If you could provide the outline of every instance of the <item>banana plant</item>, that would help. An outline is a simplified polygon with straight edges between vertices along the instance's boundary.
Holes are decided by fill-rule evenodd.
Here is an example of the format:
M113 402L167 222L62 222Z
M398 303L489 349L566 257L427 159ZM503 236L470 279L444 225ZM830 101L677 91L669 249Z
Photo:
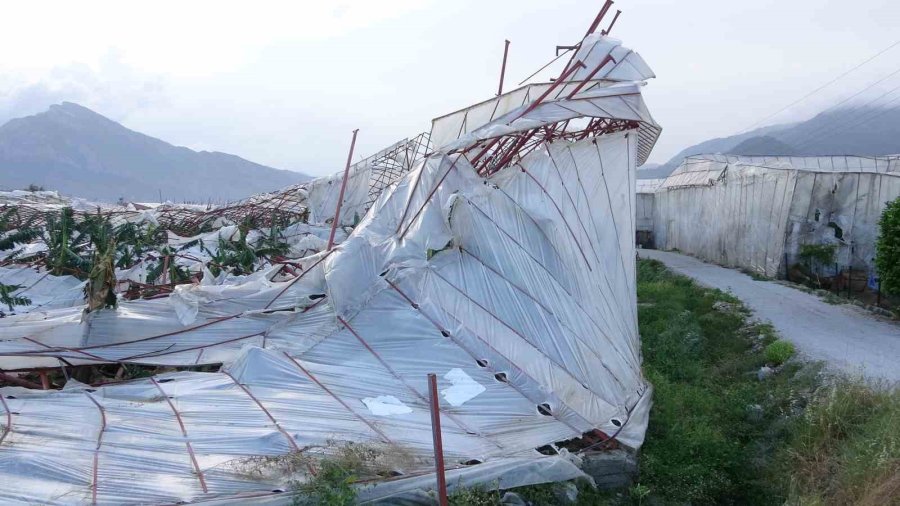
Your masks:
M84 225L80 226L75 222L74 211L70 208L63 208L60 212L46 213L45 218L46 223L43 233L43 239L48 248L46 255L46 264L51 274L56 275L72 274L83 280L90 269L90 257L85 258L85 250L89 245L84 232Z
M85 292L88 312L103 308L115 307L117 303L117 297L115 292L116 282L115 272L116 246L116 235L109 218L99 214L86 217L79 227L89 238L91 257L90 267Z
M27 297L14 295L15 291L24 287L21 285L7 285L0 283L0 303L5 304L9 309L9 311L14 311L14 306L25 306L31 304L31 300Z
M40 235L40 231L32 226L32 220L29 220L22 225L14 226L13 221L15 217L20 223L17 207L13 206L3 211L0 215L0 233L3 233L0 237L0 251L5 251L14 248L16 244L20 244L27 243Z

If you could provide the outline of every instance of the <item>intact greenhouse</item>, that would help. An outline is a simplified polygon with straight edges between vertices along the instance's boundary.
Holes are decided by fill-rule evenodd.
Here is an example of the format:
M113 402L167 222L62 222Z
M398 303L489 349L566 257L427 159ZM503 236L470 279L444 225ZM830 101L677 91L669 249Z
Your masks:
M810 157L699 155L689 157L668 177L654 194L653 234L658 248L678 250L718 264L748 269L769 277L783 277L791 266L800 262L804 246L832 246L834 261L820 267L827 272L848 268L868 273L873 272L878 222L886 203L900 196L900 156L871 157L837 156Z

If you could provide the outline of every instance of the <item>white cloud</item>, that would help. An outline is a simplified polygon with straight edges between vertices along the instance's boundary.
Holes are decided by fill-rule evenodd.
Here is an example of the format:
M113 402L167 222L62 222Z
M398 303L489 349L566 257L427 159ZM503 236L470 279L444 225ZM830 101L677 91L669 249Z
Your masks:
M2 5L3 17L8 21L0 32L0 47L11 49L3 52L2 65L9 68L48 68L68 61L92 64L112 47L122 53L124 62L148 72L161 72L181 76L201 76L236 68L264 46L283 39L298 40L322 39L344 34L379 21L397 16L422 6L428 0L255 1L199 0L183 1L163 0L149 3L112 0L78 2L64 1L16 2Z
M49 105L66 101L75 102L95 110L117 121L121 121L136 110L165 103L165 79L158 75L141 73L121 61L121 56L109 51L100 61L96 68L82 63L74 63L53 68L36 80L29 80L25 76L14 74L6 75L4 82L0 82L0 125L9 119L38 113L47 109Z

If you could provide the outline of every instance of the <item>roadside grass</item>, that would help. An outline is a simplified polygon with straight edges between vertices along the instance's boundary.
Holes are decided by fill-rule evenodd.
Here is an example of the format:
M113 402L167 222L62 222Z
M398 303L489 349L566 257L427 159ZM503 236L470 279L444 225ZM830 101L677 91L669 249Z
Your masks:
M842 504L875 505L900 504L900 390L881 387L872 388L861 381L843 378L821 389L803 414L791 422L789 440L776 466L784 476L791 476L787 483L789 504Z
M700 287L688 279L669 272L660 262L641 260L638 267L639 322L643 343L645 374L655 387L654 404L645 445L642 450L640 483L659 504L900 504L900 390L866 383L859 379L824 375L820 365L793 360L794 345L777 339L772 327L751 322L745 309L728 294ZM776 366L776 373L760 381L755 373L764 364ZM732 312L720 310L734 304Z
M796 353L795 346L791 342L778 339L765 347L765 356L769 363L775 366L781 365L791 358Z
M800 363L787 363L778 373L762 381L757 378L757 371L768 362L764 350L777 340L771 326L748 321L749 314L735 297L723 292L700 287L687 278L673 274L659 262L643 260L639 263L638 278L639 320L646 378L654 385L654 405L642 454L640 482L657 502L705 504L763 504L784 502L785 494L766 472L786 431L783 419L801 408L817 382L818 368Z

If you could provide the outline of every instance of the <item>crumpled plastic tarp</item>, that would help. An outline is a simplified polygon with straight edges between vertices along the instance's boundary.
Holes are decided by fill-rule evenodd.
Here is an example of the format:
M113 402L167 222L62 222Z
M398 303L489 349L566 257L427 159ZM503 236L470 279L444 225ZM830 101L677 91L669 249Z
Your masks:
M535 450L599 429L627 447L639 448L646 430L652 390L641 374L635 286L635 170L639 147L637 128L577 141L546 142L515 164L486 179L478 176L464 155L439 151L419 161L412 170L381 194L345 241L332 250L304 258L296 278L278 282L268 270L227 283L214 282L185 287L168 299L130 301L83 316L76 308L19 317L0 327L0 368L53 367L60 358L72 363L119 362L184 365L223 362L220 373L176 372L92 389L79 385L55 393L2 388L0 420L0 503L56 503L286 502L287 477L242 472L248 459L327 451L330 440L370 443L413 458L397 466L398 477L362 489L360 499L393 502L433 487L432 437L426 377L437 374L448 479L459 484L498 483L505 487L573 478L581 473L565 451L549 456Z

